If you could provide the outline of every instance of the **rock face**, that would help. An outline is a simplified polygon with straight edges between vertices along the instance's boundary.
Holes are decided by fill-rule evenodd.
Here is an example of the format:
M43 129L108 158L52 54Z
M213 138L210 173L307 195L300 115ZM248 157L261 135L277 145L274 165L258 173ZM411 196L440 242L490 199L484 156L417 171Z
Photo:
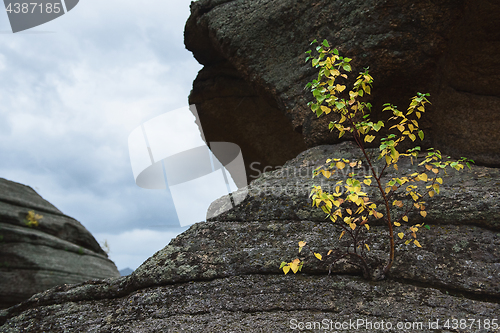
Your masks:
M89 281L81 284L60 286L34 296L29 300L0 313L1 332L60 332L102 331L173 332L184 330L195 332L291 332L309 327L334 331L336 326L355 321L358 326L343 331L378 332L382 321L403 332L437 332L437 328L428 324L438 320L440 332L453 332L452 318L477 320L467 332L485 332L477 323L498 318L500 311L500 208L499 201L500 169L473 166L472 171L443 175L444 183L440 194L428 201L426 221L432 228L418 235L422 248L398 244L395 264L386 280L373 282L362 279L357 268L344 263L335 266L330 277L327 268L309 254L302 253L306 261L301 273L284 275L279 269L280 263L297 257L297 240L304 240L325 257L327 250L339 244L337 226L325 220L322 212L312 208L308 196L311 184L335 184L335 180L310 179L311 170L339 151L343 157L355 158L358 154L349 142L334 146L321 146L310 149L285 164L284 168L264 174L250 185L248 196L240 205L206 222L196 224L150 258L129 276L115 279ZM370 228L371 260L386 260L387 254L386 227L374 225ZM410 219L416 223L424 218L411 214ZM399 169L411 169L412 165L401 163ZM217 200L210 209L222 209Z
M304 59L312 39L326 39L344 55L353 58L353 76L368 66L375 81L371 101L376 117L383 104L389 102L404 110L416 92L430 92L432 105L421 124L429 139L424 143L454 157L468 156L481 165L500 166L500 73L500 34L499 29L500 3L490 0L445 0L439 1L415 0L343 0L339 1L267 0L200 0L191 4L191 15L185 28L185 45L204 66L194 82L189 102L196 105L207 141L225 141L237 143L242 149L250 179L250 163L256 162L254 169L262 170L266 165L279 166L308 147L337 142L337 137L328 134L327 125L335 115L318 119L306 105L313 97L302 88L318 74Z
M30 187L0 178L0 307L5 308L25 300L34 294L62 284L83 282L87 280L120 276L116 267L108 258L94 238L79 222L65 215L55 207L40 196ZM25 222L29 210L43 216L38 226L28 227Z

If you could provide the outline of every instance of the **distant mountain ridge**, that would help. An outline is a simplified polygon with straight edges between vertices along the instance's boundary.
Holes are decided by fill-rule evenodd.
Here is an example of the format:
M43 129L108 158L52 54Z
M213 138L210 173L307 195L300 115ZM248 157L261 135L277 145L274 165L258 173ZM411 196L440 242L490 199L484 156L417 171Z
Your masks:
M123 276L127 276L133 273L134 269L133 271L132 269L128 267L120 270L119 271L120 275Z

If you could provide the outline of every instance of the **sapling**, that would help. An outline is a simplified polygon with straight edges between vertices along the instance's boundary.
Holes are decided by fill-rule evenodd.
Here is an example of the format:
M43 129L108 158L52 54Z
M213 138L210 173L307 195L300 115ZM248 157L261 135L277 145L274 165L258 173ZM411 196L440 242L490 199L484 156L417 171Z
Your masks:
M318 260L330 262L330 273L333 266L342 259L362 270L364 277L376 280L385 278L394 263L396 241L404 241L405 245L413 244L417 247L422 247L417 238L417 233L421 228L431 229L424 223L410 224L408 214L415 209L423 218L427 216L425 199L438 195L443 179L438 175L449 167L459 170L464 168L463 162L470 168L471 159L462 158L457 161L447 160L443 162L441 152L430 148L418 166L422 170L383 181L384 172L393 167L395 172L404 173L398 167L398 161L403 158L418 159L421 149L418 145L401 153L398 149L402 142L406 140L413 142L424 139L424 133L419 126L419 121L429 103L429 94L416 93L406 111L401 111L395 106L388 103L383 105L383 112L389 111L392 115L387 121L370 121L372 104L361 101L364 96L371 94L373 80L367 68L359 74L350 90L340 81L348 79L347 73L351 71L350 58L340 56L337 49L332 49L325 39L321 44L316 47L317 56L312 56L312 50L307 52L306 62L311 60L312 66L319 69L318 78L307 84L305 88L311 90L315 100L307 104L318 117L324 114L337 113L340 119L329 123L329 130L339 132L339 139L348 132L363 155L362 160L353 161L342 158L327 159L326 166L317 168L314 172L314 176L321 175L328 179L340 174L340 170L352 168L345 179L339 179L332 193L325 191L319 186L313 186L311 193L312 205L321 209L326 215L340 230L339 240L346 236L349 246L329 250L324 256L311 250L305 241L299 241L299 254L305 246ZM374 269L368 259L367 252L371 250L366 234L370 229L370 222L380 220L387 226L389 239L388 260L378 269ZM291 270L295 273L302 269L304 262L298 258L290 262L282 262L280 268L286 274ZM381 169L376 167L377 162L369 152L365 144L374 142L378 135L380 142L377 159L382 161ZM382 199L379 203L372 201L362 187L375 187ZM370 175L355 174L354 169L362 166L366 165ZM385 126L390 126L386 136L379 135L379 131ZM392 207L397 207L400 212L396 215ZM315 40L311 45L319 42Z

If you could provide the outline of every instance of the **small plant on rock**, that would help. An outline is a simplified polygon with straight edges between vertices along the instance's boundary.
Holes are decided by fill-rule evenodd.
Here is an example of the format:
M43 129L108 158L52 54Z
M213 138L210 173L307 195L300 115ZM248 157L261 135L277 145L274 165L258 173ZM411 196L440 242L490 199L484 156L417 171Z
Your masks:
M315 169L314 176L322 175L327 179L346 171L347 178L337 180L333 193L325 191L319 186L314 186L311 192L312 205L321 209L326 215L340 230L339 240L343 238L347 245L332 249L323 255L312 251L304 240L299 242L299 253L306 246L317 259L330 262L330 273L333 266L343 259L362 270L364 277L376 280L383 279L391 268L394 262L396 241L403 241L406 245L413 244L417 247L422 247L417 238L417 233L421 228L431 229L423 223L411 224L408 215L413 210L417 210L422 217L426 217L426 199L438 194L443 180L439 175L448 167L458 170L464 169L463 162L470 168L470 162L475 162L462 157L459 161L443 161L441 153L437 150L431 149L419 164L416 172L383 180L384 172L391 168L400 173L397 163L403 158L418 159L421 148L417 146L404 152L397 150L404 140L424 140L424 134L418 123L425 110L429 95L418 93L412 99L406 111L401 111L393 104L384 104L383 110L393 114L386 122L380 120L376 122L370 120L371 105L359 100L371 93L373 79L367 68L359 74L351 90L338 81L348 79L347 72L351 72L350 58L340 56L337 49L332 49L326 40L315 48L318 54L315 58L309 50L306 61L312 60L312 66L319 69L318 78L307 84L305 89L310 89L316 101L307 103L318 118L324 114L337 113L340 119L329 123L329 130L339 132L339 138L348 132L363 154L363 159L358 161L339 158L327 159L326 166ZM374 269L367 256L370 246L366 236L370 229L370 223L381 219L388 229L389 247L389 257L381 268ZM365 145L374 141L379 131L389 125L389 135L380 138L379 152L375 159L369 153ZM280 268L286 274L291 270L295 273L303 268L304 262L298 258L290 262L282 262ZM375 187L381 198L378 202L372 201L363 187ZM365 164L370 175L356 174L356 169ZM381 168L376 167L377 160L381 160Z
M36 227L39 225L39 220L43 218L43 216L35 213L34 211L29 211L28 214L25 219L24 222L29 228Z

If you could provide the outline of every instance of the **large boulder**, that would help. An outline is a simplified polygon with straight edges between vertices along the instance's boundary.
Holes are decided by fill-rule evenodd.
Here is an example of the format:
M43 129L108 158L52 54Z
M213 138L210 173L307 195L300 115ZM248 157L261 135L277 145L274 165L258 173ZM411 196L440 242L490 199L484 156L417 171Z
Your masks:
M36 193L31 187L0 178L0 307L4 308L28 299L32 295L62 284L72 284L92 279L99 279L119 276L117 268L101 248L89 231L77 221L63 213ZM39 220L38 226L30 226L26 224L29 210L44 217Z
M404 110L416 92L430 92L432 104L421 125L429 137L425 143L455 157L467 156L482 165L500 166L500 60L498 56L500 41L499 23L500 3L489 0L444 0L440 1L414 0L340 0L336 1L268 0L200 0L191 4L191 15L185 27L185 45L204 67L194 82L189 102L196 105L207 141L225 141L238 143L242 149L250 179L254 169L262 170L266 166L280 165L308 147L337 142L337 137L328 134L327 125L336 115L317 119L306 105L313 97L302 88L318 74L310 65L303 62L312 39L326 39L344 55L353 58L354 75L368 65L374 78L373 96L368 100L373 104L376 117L380 117L381 104L389 102Z
M307 262L300 273L284 275L279 268L281 262L297 257L297 240L306 240L317 252L324 253L338 243L338 228L326 220L322 212L311 208L308 193L312 184L331 181L322 178L311 179L311 170L340 150L343 157L356 158L358 153L349 142L340 145L315 147L290 160L283 168L263 174L248 187L249 194L240 205L206 222L196 224L150 258L128 277L61 286L36 295L25 302L0 312L0 331L58 332L105 331L175 332L184 330L194 332L291 332L321 323L323 329L335 331L337 325L354 322L360 326L348 326L344 331L374 332L382 321L403 332L452 332L453 319L476 319L467 332L483 332L478 324L496 319L500 310L500 246L499 169L473 166L471 171L443 174L444 184L441 193L429 200L427 222L432 229L418 234L422 249L398 243L394 267L384 281L370 281L363 279L358 268L345 264L336 265L329 277L327 268L309 254L302 254ZM373 262L387 260L386 227L374 225L370 229ZM223 200L217 200L210 209L224 211ZM400 169L412 169L412 165L401 163ZM418 216L410 216L413 221L418 222ZM429 325L438 321L439 327ZM243 190L234 195L243 195Z

